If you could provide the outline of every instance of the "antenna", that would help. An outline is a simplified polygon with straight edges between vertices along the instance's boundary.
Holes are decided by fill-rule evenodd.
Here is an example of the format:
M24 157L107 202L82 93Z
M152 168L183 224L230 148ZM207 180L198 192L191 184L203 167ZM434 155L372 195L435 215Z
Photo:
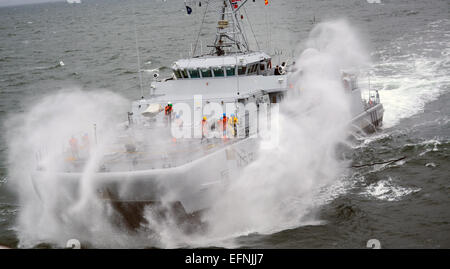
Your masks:
M135 1L132 6L133 7L134 23L134 30L135 40L137 59L138 68L139 82L140 82L141 98L143 98L144 97L143 90L142 73L140 67L140 60L139 49L137 33L137 19L135 7Z
M249 47L246 36L241 27L239 23L238 15L238 11L248 0L244 0L239 6L236 2L232 0L221 0L222 4L220 7L220 17L218 22L216 34L216 38L213 45L206 46L214 48L210 54L215 54L219 56L232 52L231 48L235 46L237 50L236 52L242 52L244 53L249 51Z
M210 4L214 8L218 6L214 4L218 3L220 17L217 25L216 36L213 45L207 45L207 47L213 48L210 54L219 56L231 53L245 53L250 51L250 50L246 34L240 24L239 19L244 17L240 16L240 9L244 7L244 11L251 30L255 38L258 49L260 49L251 24L244 6L248 1L249 0L208 0L210 1L206 1L206 7L203 13L202 20L193 49L192 56L195 56L198 48L201 31L205 22L205 18ZM236 50L231 49L235 47ZM215 1L216 3L210 3ZM201 48L202 44L200 44Z
M236 75L237 89L237 95L241 94L240 93L239 82L239 76L238 71L239 73L238 69L236 68L237 70L235 70L236 74L234 75ZM236 53L235 57L236 61L236 66L238 66L238 58Z
M269 14L266 8L265 11L265 16L266 30L268 34L267 35L267 47L269 54L271 50L272 41L271 43L271 28L270 12Z
M245 16L247 20L251 30L257 46L258 50L261 50L257 39L255 34L253 30L253 28L248 15L245 6L244 9ZM240 9L240 8L242 5L237 8ZM244 4L246 2L242 3Z
M195 54L199 40L202 28L205 21L206 14L209 6L210 1L208 0L207 3L203 16L201 25L199 30L198 33L195 45L193 51L193 55L195 55Z

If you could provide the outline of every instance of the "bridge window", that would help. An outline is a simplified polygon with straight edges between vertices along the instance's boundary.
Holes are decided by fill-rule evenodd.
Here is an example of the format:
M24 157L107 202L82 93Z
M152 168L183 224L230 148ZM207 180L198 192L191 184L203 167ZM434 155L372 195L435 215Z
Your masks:
M212 77L212 73L210 69L201 69L201 74L203 78L208 77Z
M178 77L178 79L182 78L182 76L180 70L173 70L174 73L177 79Z
M245 75L246 73L246 71L247 67L245 66L239 66L238 69L238 75Z
M264 71L265 69L265 63L263 62L261 62L259 66L260 66L260 71Z
M191 79L192 78L200 78L200 73L198 69L190 69L189 71Z
M224 75L224 69L222 68L216 68L212 69L214 70L214 76L217 77L223 77Z
M226 75L229 76L234 76L235 74L235 67L233 66L229 67L226 67Z
M188 75L188 74L186 70L187 69L183 69L182 68L181 73L184 79L185 78L189 78Z
M250 66L248 72L248 74L252 74L256 72L257 64L254 64Z

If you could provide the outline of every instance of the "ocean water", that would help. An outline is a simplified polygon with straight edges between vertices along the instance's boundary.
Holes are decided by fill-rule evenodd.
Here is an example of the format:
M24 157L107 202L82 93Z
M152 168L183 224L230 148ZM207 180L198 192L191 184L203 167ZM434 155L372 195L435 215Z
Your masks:
M272 0L267 8L259 1L247 3L245 17L250 18L256 42L251 29L246 29L251 48L259 48L273 55L275 62L298 56L302 49L302 43L316 23L343 18L356 28L371 57L370 84L372 89L378 89L385 108L384 126L374 134L355 138L348 153L355 165L366 164L407 157L398 162L351 169L348 176L337 181L333 188L316 198L324 201L319 209L317 222L279 230L274 226L274 232L261 234L251 231L233 236L233 247L264 248L365 248L368 240L374 238L379 240L383 248L450 248L450 242L450 31L450 2L443 0L408 0L396 1L381 0L381 4L371 4L364 0L324 0L320 1ZM86 91L110 90L130 100L140 98L140 94L134 27L136 21L141 67L147 70L158 68L163 76L170 74L170 64L181 57L187 57L198 35L203 51L214 37L214 27L208 27L199 33L203 9L194 8L193 15L186 15L183 0L154 1L86 0L81 4L53 3L0 8L0 120L2 124L0 151L0 246L21 247L17 219L21 209L17 194L11 186L15 179L9 177L8 149L3 122L20 113L24 113L41 98L70 88L81 88ZM151 79L149 73L143 72L143 83L146 87ZM215 17L206 17L205 25L213 25ZM361 81L362 87L369 82ZM155 247L150 243L144 247Z

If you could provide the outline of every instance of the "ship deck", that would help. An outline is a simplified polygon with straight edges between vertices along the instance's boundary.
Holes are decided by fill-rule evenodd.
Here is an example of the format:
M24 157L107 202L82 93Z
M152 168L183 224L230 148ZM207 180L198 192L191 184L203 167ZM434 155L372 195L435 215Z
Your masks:
M104 155L100 166L98 172L115 172L138 171L169 168L180 166L186 164L203 157L232 144L242 140L240 139L224 139L220 138L198 139L180 139L176 140L171 137L164 141L158 141L158 143L142 144L137 144L135 150L127 149L125 144L119 144L112 145ZM81 152L78 158L73 158L71 152L66 152L66 164L64 170L68 173L81 173L89 160L89 154Z

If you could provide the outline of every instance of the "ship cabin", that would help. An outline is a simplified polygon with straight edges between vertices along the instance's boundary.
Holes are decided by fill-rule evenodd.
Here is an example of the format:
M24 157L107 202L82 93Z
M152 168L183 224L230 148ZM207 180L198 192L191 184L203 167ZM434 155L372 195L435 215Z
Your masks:
M199 79L222 78L239 76L266 75L273 75L271 60L270 56L263 52L252 52L245 54L241 53L223 56L204 56L178 60L173 64L172 68L174 75L174 79Z

